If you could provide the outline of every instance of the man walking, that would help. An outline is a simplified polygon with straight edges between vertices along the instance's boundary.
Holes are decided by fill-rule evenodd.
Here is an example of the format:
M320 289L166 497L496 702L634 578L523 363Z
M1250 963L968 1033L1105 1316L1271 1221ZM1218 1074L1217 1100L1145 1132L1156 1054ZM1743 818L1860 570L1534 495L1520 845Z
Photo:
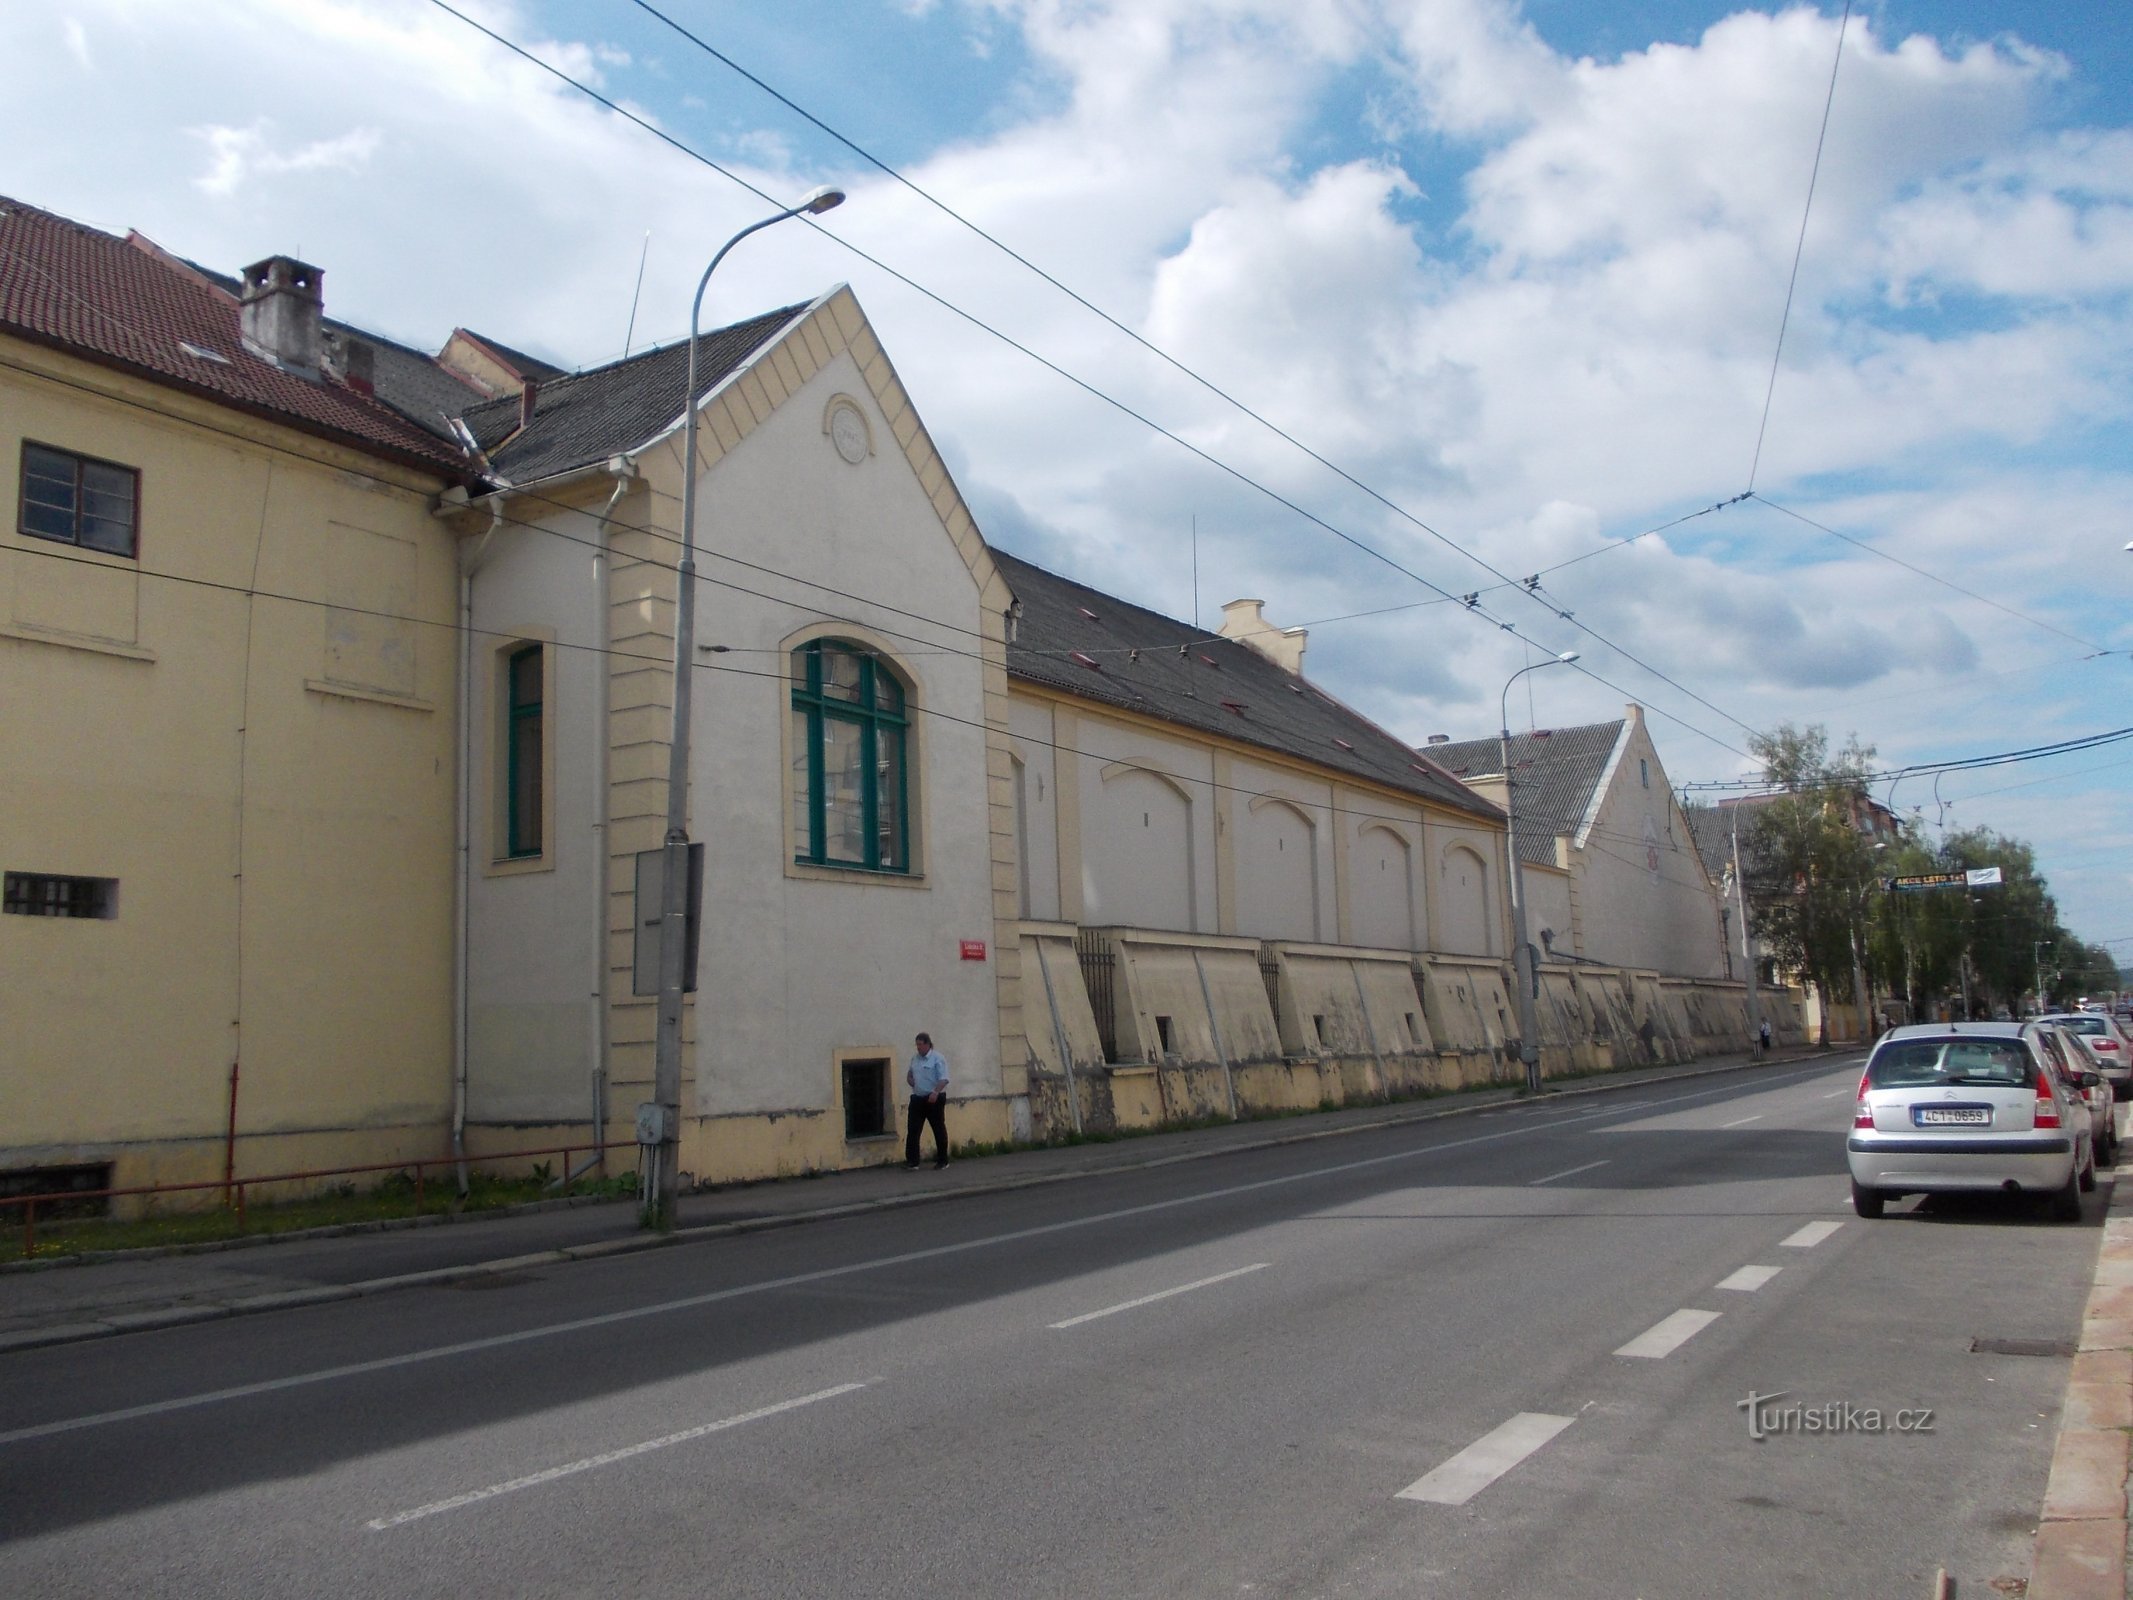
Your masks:
M1772 1040L1772 1029L1769 1020L1765 1019L1760 1023L1758 1045L1758 1058L1766 1058L1770 1051Z
M918 1169L922 1124L932 1127L937 1171L949 1165L944 1103L950 1074L944 1057L934 1048L929 1034L921 1032L915 1038L915 1052L906 1073L910 1096L908 1108L905 1171Z

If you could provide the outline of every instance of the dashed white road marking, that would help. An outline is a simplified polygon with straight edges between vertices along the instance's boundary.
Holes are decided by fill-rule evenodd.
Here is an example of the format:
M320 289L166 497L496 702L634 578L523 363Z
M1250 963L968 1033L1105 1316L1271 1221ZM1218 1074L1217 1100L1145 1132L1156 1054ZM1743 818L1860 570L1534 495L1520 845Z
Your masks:
M1523 1461L1571 1424L1573 1417L1522 1412L1445 1461L1400 1492L1395 1498L1447 1505L1461 1505Z
M1716 1285L1719 1289L1743 1292L1754 1292L1767 1284L1782 1270L1778 1267L1751 1265L1740 1268Z
M863 1389L864 1383L843 1384L661 1437L613 1450L369 1521L365 1526L372 1531L381 1531L462 1508L582 1472L609 1465Z
M1644 1359L1662 1359L1719 1318L1720 1313L1695 1309L1683 1309L1673 1313L1613 1353L1617 1356Z
M1529 1181L1528 1186L1538 1186L1552 1183L1558 1180L1592 1170L1598 1167L1610 1164L1608 1160L1602 1159Z
M1721 1130L1736 1128L1762 1119L1762 1114L1755 1114L1730 1121L1720 1124Z
M1097 1310L1081 1314L1049 1325L1054 1330L1069 1328L1265 1269L1270 1263L1256 1263Z
M1852 1094L1856 1092L1853 1088L1841 1086L1836 1089L1823 1094L1819 1098L1834 1098L1841 1095Z
M363 1360L0 1431L0 1447L76 1431L115 1425L537 1341L583 1333L733 1300L1050 1236L1217 1201L1525 1137L1531 1129L1519 1127L1441 1141L1113 1209L1090 1212L1055 1221L701 1292L641 1305ZM1731 1084L1676 1095L1652 1104L1682 1104L1730 1093ZM1601 1117L1629 1107L1608 1107L1589 1114ZM1802 1079L1820 1072L1818 1068L1799 1074Z
M1804 1226L1780 1242L1781 1246L1801 1249L1812 1248L1827 1239L1841 1228L1841 1222L1819 1221Z

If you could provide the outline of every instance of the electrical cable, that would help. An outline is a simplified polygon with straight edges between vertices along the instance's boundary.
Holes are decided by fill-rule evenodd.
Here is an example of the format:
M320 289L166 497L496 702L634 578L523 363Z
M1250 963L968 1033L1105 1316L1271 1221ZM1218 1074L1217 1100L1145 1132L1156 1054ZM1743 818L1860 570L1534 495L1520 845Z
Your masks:
M1160 436L1225 475L1444 598L1453 598L1500 629L1538 648L1550 649L1545 643L1521 632L1516 625L1478 608L1478 592L1455 596L1451 591L1321 517L1034 350L983 319L807 217L798 219L856 257L958 318L1038 364L1086 394ZM432 4L554 78L634 124L678 152L770 203L776 200L754 184L499 33L463 14L445 0L431 0ZM1548 608L1560 618L1663 683L1751 734L1760 731L1647 663L1552 603ZM1390 508L1511 586L1526 587L1388 501ZM1734 748L1680 719L1670 719L1726 749ZM1581 666L1580 671L1620 693L1629 692Z
M1745 491L1753 493L1766 432L1797 280L1831 112L1852 0L1845 0L1803 211L1763 408Z

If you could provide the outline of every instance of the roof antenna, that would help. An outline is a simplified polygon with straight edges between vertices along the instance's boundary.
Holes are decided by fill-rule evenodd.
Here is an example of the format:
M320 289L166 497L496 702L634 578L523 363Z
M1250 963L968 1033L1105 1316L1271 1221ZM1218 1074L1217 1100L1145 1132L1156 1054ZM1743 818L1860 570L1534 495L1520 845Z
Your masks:
M627 360L633 342L634 324L639 304L651 232L646 230L640 256L640 263L625 340L623 358Z
M1193 627L1196 634L1201 631L1200 593L1198 573L1197 550L1197 516L1195 512L1191 520L1191 539L1193 594Z

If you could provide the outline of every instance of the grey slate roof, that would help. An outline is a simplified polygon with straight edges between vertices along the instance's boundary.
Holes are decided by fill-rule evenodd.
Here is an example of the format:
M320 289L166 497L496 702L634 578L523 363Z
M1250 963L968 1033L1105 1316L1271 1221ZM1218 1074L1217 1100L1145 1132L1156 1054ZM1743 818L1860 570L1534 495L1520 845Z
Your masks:
M1499 821L1499 809L1450 779L1389 732L1243 644L1209 636L1187 624L1054 574L994 547L993 558L1021 606L1015 640L1007 646L1011 676L1263 748L1435 801L1474 816Z
M544 381L565 375L565 370L470 329L461 331L511 366L523 377Z
M1555 838L1575 833L1585 817L1624 726L1623 718L1606 723L1514 734L1510 741L1512 798L1521 861L1545 865L1555 864ZM1456 777L1476 779L1501 774L1503 763L1499 740L1494 737L1427 746L1424 752Z
M562 376L538 385L532 423L519 431L520 399L516 394L472 406L462 414L497 475L520 485L587 465L644 444L682 416L687 379L687 344L682 341L573 375ZM700 335L698 353L699 393L708 392L807 308L802 302Z

